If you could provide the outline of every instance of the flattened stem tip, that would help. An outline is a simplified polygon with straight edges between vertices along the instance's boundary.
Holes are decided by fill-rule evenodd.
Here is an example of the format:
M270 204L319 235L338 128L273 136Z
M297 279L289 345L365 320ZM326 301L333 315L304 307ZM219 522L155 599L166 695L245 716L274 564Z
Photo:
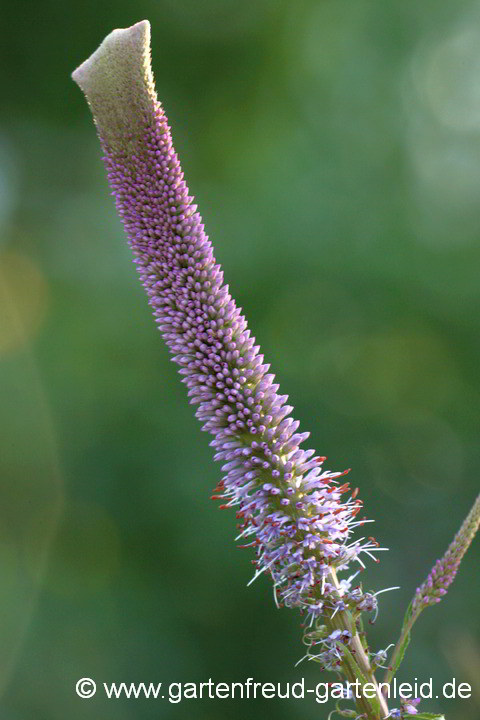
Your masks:
M72 74L72 79L77 83L84 93L90 106L101 140L114 149L121 149L125 144L125 135L134 136L145 125L145 114L151 112L156 98L150 59L150 24L148 20L143 20L126 29L116 29L107 35L95 52L80 65Z

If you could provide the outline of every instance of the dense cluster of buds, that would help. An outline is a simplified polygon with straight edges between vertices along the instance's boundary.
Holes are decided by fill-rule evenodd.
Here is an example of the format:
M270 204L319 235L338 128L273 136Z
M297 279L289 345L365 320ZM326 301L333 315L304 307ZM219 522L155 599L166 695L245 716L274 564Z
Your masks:
M255 548L255 578L265 571L272 575L277 603L304 610L310 623L323 613L326 601L330 612L369 601L347 580L332 585L331 570L345 570L351 562L380 549L373 538L351 540L352 530L366 521L358 517L363 505L347 483L339 484L341 473L323 470L324 457L316 456L313 450L300 448L310 434L299 431L299 423L291 418L292 407L288 405L247 327L246 320L232 298L183 177L164 111L156 97L149 59L149 24L144 21L128 29L113 31L94 54L72 74L86 95L96 122L112 191L135 257L137 268L159 327L186 384L191 402L198 405L197 415L206 431L212 434L216 460L222 462L223 477L213 494L226 507L236 507L242 545Z
M453 582L461 561L479 528L480 522L480 494L456 535L442 558L436 562L425 581L417 588L412 607L412 616L418 614L424 607L438 603L447 592L449 585Z

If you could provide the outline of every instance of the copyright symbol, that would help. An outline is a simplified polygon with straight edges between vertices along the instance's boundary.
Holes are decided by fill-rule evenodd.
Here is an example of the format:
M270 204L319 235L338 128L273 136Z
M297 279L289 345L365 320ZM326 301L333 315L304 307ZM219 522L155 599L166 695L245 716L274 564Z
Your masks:
M81 678L76 684L76 691L77 695L83 699L87 699L93 697L96 692L96 684L93 679L87 678Z

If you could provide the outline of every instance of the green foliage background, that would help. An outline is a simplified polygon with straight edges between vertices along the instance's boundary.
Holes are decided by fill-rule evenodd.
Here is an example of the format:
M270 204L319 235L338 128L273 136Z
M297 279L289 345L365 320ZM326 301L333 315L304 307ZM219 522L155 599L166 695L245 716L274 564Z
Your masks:
M410 595L451 540L478 491L480 398L480 4L455 0L294 0L159 0L75 2L15 0L2 9L0 141L0 377L3 402L0 407L0 707L3 720L113 720L259 718L326 719L330 708L305 700L130 701L76 698L74 684L83 675L101 682L241 681L249 677L272 682L332 680L312 664L293 667L303 652L298 615L275 609L268 578L246 588L252 569L248 552L234 549L235 515L218 511L208 498L220 474L148 310L109 193L89 110L69 74L111 30L147 18L152 22L154 67L158 92L172 124L175 144L232 291L312 441L332 470L348 467L375 525L368 528L391 551L362 575L371 590L400 584L401 590L382 596L380 614L370 636L377 650L395 640ZM420 620L399 677L406 681L434 679L436 690L453 677L474 686L471 700L432 700L424 709L443 709L449 720L476 720L480 710L479 543L468 554L449 597Z

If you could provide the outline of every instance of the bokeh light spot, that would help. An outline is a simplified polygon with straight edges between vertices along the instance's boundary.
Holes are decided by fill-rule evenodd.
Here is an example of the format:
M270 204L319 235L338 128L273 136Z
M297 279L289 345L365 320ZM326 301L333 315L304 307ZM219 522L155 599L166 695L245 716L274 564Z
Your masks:
M428 103L431 110L439 121L456 131L463 132L480 129L480 32L476 27L461 28L461 30L437 43L429 46L421 53L414 65L414 75L421 94Z

